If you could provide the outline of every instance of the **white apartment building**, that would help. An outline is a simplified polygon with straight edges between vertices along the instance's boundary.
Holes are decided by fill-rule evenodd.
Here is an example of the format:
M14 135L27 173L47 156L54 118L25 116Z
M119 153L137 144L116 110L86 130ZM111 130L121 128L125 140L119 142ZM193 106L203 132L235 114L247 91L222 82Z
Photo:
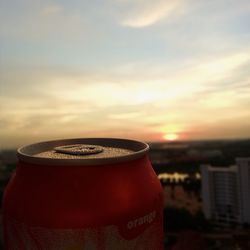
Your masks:
M203 210L206 218L214 220L218 225L225 226L229 226L233 224L237 224L250 223L250 158L236 158L236 164L228 167L214 167L210 165L201 165L202 187Z

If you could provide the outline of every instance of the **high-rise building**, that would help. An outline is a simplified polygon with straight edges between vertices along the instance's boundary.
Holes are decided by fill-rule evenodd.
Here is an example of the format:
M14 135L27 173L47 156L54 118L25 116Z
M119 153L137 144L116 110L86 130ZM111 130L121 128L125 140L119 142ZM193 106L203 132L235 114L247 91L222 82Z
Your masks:
M201 165L202 185L203 210L206 218L214 220L215 223L222 226L227 226L246 223L250 223L250 158L236 158L236 164L228 167L214 167L210 165Z
M250 158L237 158L236 161L238 168L240 188L239 192L240 192L241 205L242 213L242 221L246 223L250 224Z

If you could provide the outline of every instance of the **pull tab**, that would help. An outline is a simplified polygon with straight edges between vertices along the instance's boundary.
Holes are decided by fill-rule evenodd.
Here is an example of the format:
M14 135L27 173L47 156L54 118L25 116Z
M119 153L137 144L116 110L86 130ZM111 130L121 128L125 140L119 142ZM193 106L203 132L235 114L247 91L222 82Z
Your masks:
M61 153L75 155L83 155L96 154L101 152L105 149L103 147L96 145L77 144L76 144L72 145L68 145L56 147L54 149L56 152Z

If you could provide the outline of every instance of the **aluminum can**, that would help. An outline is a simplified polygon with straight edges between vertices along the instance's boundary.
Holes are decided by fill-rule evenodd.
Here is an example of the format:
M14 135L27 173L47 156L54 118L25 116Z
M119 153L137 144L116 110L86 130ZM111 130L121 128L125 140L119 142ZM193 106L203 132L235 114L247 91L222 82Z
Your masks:
M69 139L43 142L26 146L17 150L18 162L16 170L7 186L4 194L3 205L4 245L5 250L20 250L24 249L35 250L163 250L163 204L162 187L151 165L148 155L149 146L142 142L124 139L104 138L86 138L82 139Z

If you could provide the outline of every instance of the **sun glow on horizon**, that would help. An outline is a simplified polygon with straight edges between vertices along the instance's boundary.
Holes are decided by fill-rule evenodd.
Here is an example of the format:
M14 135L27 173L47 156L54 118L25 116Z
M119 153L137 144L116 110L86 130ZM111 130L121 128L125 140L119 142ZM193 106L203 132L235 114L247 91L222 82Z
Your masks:
M174 133L168 133L164 135L163 138L168 141L174 141L178 139L179 138L178 134Z

